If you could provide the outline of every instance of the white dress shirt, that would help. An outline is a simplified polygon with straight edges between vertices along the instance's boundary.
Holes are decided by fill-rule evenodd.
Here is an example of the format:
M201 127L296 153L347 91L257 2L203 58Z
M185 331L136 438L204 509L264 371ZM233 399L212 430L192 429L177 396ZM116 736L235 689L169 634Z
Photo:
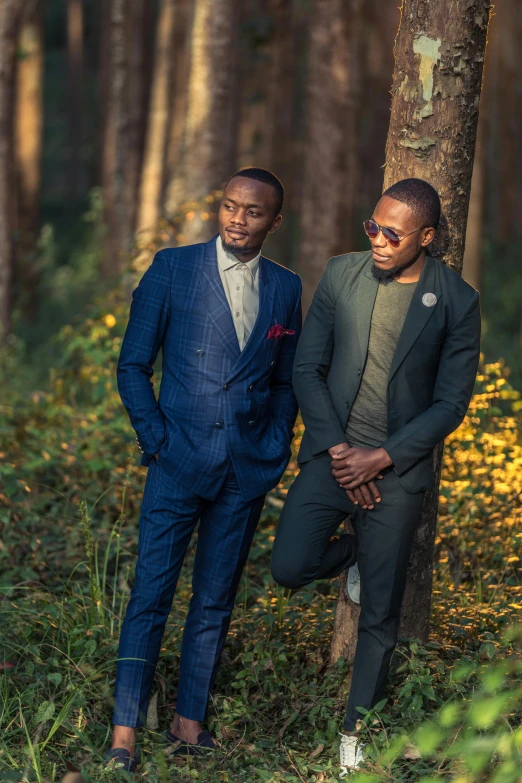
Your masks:
M220 235L216 241L218 270L231 312L241 352L243 350L253 329L259 310L259 267L260 253L252 260L246 262L242 261L224 249Z

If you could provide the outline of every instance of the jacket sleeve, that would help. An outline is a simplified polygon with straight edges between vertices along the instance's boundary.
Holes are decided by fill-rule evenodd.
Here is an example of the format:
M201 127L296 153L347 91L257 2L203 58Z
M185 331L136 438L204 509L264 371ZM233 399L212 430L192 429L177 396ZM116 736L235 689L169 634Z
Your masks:
M434 390L433 405L392 435L382 444L392 460L395 472L400 476L426 455L439 443L459 426L465 417L472 395L477 372L480 353L480 319L479 296L476 291L471 301L452 326L442 348Z
M153 375L153 366L164 337L169 318L170 294L170 268L168 258L168 251L160 251L155 256L153 262L143 276L138 286L133 293L129 319L120 354L117 371L118 388L123 403L128 413L132 425L135 430L140 447L146 455L154 455L160 448L166 437L164 418L155 396L151 379Z
M332 264L330 260L318 286L306 318L298 346L294 365L293 380L294 387L304 423L311 443L314 456L324 452L330 448L346 441L344 430L334 408L326 382L332 357L334 340L335 295L332 283Z
M270 383L271 405L272 417L275 424L282 429L291 441L293 434L293 430L298 411L298 406L292 383L292 372L296 350L302 326L302 309L301 302L302 286L300 278L296 275L296 293L294 310L290 322L285 328L295 331L295 335L288 335L283 338L276 365Z

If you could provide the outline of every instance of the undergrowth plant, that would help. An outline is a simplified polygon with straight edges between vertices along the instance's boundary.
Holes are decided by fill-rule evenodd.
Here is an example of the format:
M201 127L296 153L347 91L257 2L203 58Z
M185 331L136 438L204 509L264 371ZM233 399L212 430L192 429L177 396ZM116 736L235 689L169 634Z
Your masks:
M85 781L123 781L122 773L102 768L102 752L108 746L118 638L129 592L137 549L137 524L145 477L132 432L115 387L115 369L127 313L126 299L116 290L76 328L64 327L57 338L60 360L51 372L48 387L27 393L27 381L17 382L16 343L0 357L0 366L12 380L0 404L0 655L16 663L16 670L0 674L0 780L57 783L68 770L81 770ZM468 417L446 443L438 529L431 638L427 646L408 639L397 649L385 701L361 718L368 754L365 770L350 778L359 783L407 781L467 783L521 782L521 686L520 645L522 505L522 450L519 425L519 395L509 385L505 368L496 363L482 366ZM268 498L238 593L238 600L209 712L209 725L222 746L210 760L167 758L161 738L174 713L182 631L190 595L194 547L190 547L164 638L147 721L141 737L143 761L135 780L219 783L338 781L337 749L349 684L350 667L343 659L329 667L329 648L338 586L322 581L292 594L275 586L268 567L278 514L298 467L294 457L281 483ZM298 447L303 428L297 426L294 448Z

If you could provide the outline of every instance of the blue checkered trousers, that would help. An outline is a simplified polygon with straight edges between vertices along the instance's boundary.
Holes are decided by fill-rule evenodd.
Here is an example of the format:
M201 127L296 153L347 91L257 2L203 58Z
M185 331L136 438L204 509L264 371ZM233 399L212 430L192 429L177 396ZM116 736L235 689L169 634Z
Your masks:
M296 274L261 256L259 270L259 313L250 338L241 353L230 309L218 272L215 236L209 243L159 251L134 292L130 315L118 365L118 388L136 434L148 472L141 511L136 576L121 633L115 691L114 724L135 727L143 725L160 648L184 556L198 520L199 524L190 606L183 633L177 705L179 716L202 721L229 626L237 588L267 492L276 486L288 462L297 406L291 382L294 357L301 326L301 281ZM153 364L162 348L162 378L158 400L152 387ZM269 340L269 328L278 324L296 333Z

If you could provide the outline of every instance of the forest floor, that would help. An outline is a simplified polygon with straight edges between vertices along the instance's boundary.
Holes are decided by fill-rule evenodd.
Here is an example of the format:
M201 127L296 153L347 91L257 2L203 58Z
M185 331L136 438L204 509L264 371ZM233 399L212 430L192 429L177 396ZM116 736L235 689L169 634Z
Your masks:
M122 338L114 314L96 313L80 333L62 329L62 366L52 372L49 390L24 393L13 383L6 403L0 406L0 653L17 665L0 678L0 779L44 783L60 782L67 771L81 770L85 781L129 780L124 773L102 769L101 759L109 740L117 644L137 552L137 523L146 470L137 466L132 433L114 387L114 365ZM521 543L522 539L522 463L518 395L510 389L500 364L484 367L467 420L446 445L434 579L432 634L427 646L404 640L395 655L385 703L377 714L366 716L367 769L349 779L367 783L409 781L520 783L522 763L522 696L521 635L517 625L522 607ZM268 567L278 511L297 469L293 460L279 487L269 496L239 589L236 609L211 703L208 724L221 747L208 759L167 758L162 749L162 735L174 713L181 637L190 594L193 547L184 566L162 648L146 728L141 731L142 764L134 780L219 783L338 781L337 750L349 683L349 667L342 659L330 667L328 661L338 583L319 582L292 594L275 586ZM18 357L4 357L3 372L15 376Z

